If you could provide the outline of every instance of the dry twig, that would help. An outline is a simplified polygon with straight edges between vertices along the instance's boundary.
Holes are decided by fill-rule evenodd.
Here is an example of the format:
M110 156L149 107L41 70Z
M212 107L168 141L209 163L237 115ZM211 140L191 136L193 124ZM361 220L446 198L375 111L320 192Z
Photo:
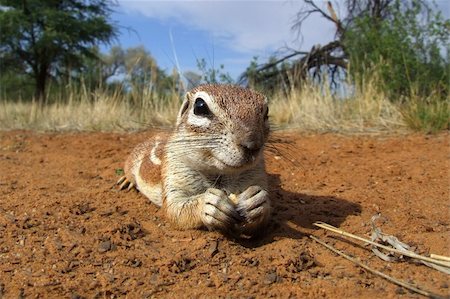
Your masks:
M450 268L450 262L445 261L441 259L437 259L430 257L423 256L410 251L398 250L398 249L383 245L372 241L344 231L340 229L326 223L322 222L315 222L314 225L320 227L338 234L344 236L352 238L378 247L383 249L413 258L420 260L438 265L446 268Z
M320 244L337 254L354 263L370 272L383 278L393 283L403 287L409 290L428 297L433 298L444 298L439 295L433 293L415 285L410 284L401 280L399 280L381 272L372 268L358 260L349 256L330 245L311 235L310 234L310 238L311 238Z
M376 214L371 218L372 230L371 241L376 242L381 242L389 245L403 253L400 257L394 256L390 250L387 254L384 253L374 246L372 246L372 251L376 255L382 259L386 261L398 261L403 255L407 255L409 253L414 253L414 252L409 245L404 243L399 240L394 236L383 233L381 229L375 225L376 220L380 218L382 214ZM429 267L447 274L450 274L450 263L442 259L437 259L432 256L429 258L433 259L439 263L426 261L422 259L419 260L419 262ZM441 261L448 264L448 266L439 265Z

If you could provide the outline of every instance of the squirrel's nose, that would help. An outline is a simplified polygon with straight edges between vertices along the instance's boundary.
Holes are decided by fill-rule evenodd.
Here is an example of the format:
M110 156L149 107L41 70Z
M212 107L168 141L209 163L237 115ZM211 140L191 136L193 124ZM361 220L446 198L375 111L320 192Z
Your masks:
M240 144L242 148L243 148L245 152L251 155L254 155L258 153L262 146L261 143L251 140L253 141L242 141Z

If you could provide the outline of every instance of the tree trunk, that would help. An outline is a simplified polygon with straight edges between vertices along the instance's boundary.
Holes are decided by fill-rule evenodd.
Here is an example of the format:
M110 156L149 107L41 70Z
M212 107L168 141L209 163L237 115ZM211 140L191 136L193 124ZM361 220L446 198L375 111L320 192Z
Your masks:
M44 104L46 104L46 94L47 74L47 68L41 66L40 70L36 73L35 74L35 99L37 100L40 107L43 107Z

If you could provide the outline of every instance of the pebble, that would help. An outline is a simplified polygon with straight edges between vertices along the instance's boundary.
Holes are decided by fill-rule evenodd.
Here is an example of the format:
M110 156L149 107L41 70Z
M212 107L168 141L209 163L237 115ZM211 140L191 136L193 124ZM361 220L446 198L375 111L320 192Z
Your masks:
M273 284L273 283L277 282L278 278L278 276L276 272L270 272L272 273L268 273L265 277L264 283L267 285Z
M209 250L208 248L208 253L210 257L214 257L218 252L218 241L213 241L210 245Z
M98 250L100 253L104 253L105 252L110 251L112 246L111 241L107 240L108 241L104 241L100 242Z

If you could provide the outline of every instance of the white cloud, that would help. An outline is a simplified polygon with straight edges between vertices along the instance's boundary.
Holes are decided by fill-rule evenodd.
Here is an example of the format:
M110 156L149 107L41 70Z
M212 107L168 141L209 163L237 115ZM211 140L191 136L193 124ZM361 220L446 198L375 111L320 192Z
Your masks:
M296 13L300 8L300 3L296 1L167 1L140 1L120 0L121 7L128 13L140 13L150 18L157 19L170 25L171 22L176 22L191 29L193 28L207 32L218 43L227 48L243 53L269 53L285 45L294 47L296 36L291 30L292 23ZM324 43L332 38L333 34L332 27L324 21L318 18L310 18L303 28L303 49L308 48L317 43Z

